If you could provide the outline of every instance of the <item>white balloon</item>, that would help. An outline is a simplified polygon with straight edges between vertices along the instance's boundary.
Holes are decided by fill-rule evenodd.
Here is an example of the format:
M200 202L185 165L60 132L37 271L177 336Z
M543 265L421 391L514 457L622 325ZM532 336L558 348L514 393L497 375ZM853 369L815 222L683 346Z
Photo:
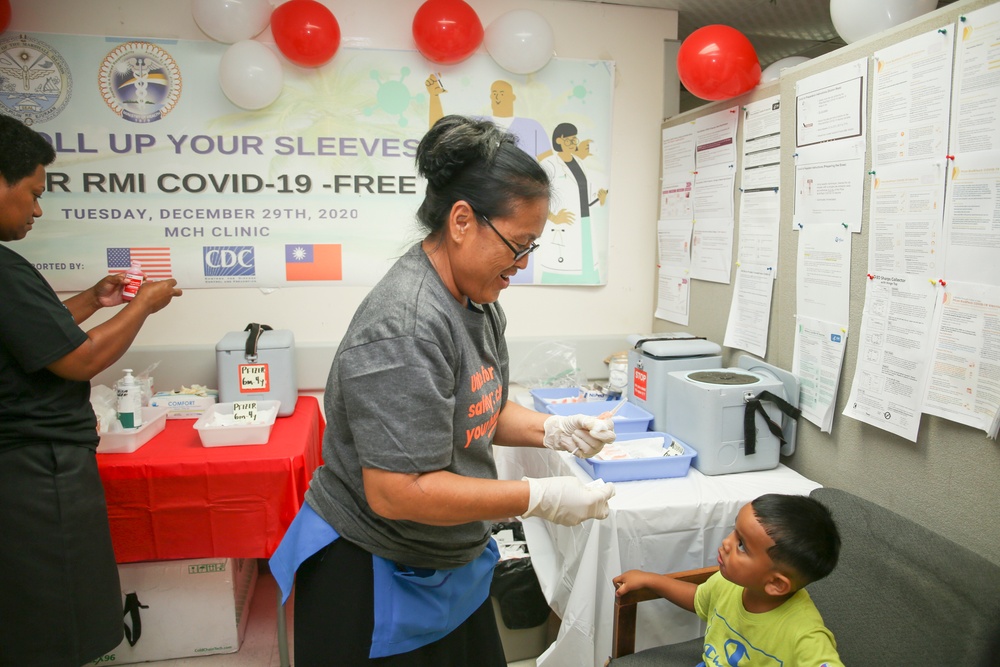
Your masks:
M546 19L533 10L520 9L509 11L496 19L485 29L484 42L485 48L498 65L509 71L518 74L527 74L537 71L546 65L554 54L554 41L552 29Z
M851 43L901 24L935 9L937 5L937 0L831 0L830 5L831 19L836 30L846 43Z
M760 81L758 85L762 85L779 79L781 70L790 67L798 65L811 59L803 56L791 56L779 60L766 67L762 72Z
M219 83L226 97L234 104L244 109L255 110L266 107L277 99L283 89L283 76L282 67L277 55L262 43L245 39L230 46L223 55L219 68Z
M262 32L268 25L273 8L268 0L192 0L192 12L196 23L205 34L217 41L230 44L250 39Z

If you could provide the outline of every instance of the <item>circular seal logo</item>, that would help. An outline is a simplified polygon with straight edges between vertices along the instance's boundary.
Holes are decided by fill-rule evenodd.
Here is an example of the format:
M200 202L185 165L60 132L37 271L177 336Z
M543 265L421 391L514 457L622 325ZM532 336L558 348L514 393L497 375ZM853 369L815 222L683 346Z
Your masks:
M146 42L128 42L120 45L107 55L101 65L99 75L99 86L105 102L120 117L135 123L145 123L157 121L168 114L177 103L181 90L181 79L179 69L171 56L157 45Z
M24 34L20 34L0 40L0 111L17 118L27 125L43 122L55 117L66 107L72 93L72 77L67 63L58 52L46 43Z

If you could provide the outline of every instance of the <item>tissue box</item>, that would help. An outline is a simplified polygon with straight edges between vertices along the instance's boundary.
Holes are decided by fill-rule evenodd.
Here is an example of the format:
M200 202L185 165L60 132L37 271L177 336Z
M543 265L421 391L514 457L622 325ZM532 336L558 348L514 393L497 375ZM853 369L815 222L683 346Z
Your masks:
M238 651L245 634L250 605L258 574L256 559L207 558L197 559L141 562L118 565L125 610L124 622L129 635L113 651L95 660L93 664L123 664L234 652Z
M175 394L171 392L157 392L150 400L149 405L152 407L167 408L167 419L196 419L217 403L217 394L210 394L206 396L201 396L190 394Z

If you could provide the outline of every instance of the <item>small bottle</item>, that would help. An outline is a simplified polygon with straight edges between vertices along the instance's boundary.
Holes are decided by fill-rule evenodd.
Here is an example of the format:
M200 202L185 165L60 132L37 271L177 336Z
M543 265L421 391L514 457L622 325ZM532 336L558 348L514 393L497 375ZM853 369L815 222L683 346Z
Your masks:
M122 294L122 298L126 301L132 300L136 295L144 279L144 274L141 268L140 262L133 260L130 267L125 273L126 281L123 287Z
M117 417L123 428L138 428L142 426L142 400L141 387L132 374L132 369L124 369L125 375L117 384Z

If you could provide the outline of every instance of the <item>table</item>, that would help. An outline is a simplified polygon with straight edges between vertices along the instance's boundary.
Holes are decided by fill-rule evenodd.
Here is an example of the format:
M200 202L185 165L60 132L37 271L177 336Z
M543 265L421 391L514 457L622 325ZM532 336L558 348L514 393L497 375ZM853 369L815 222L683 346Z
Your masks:
M771 492L804 495L821 485L781 465L772 470L706 477L693 468L682 478L615 483L616 495L610 501L610 517L569 528L533 517L523 521L528 548L543 594L562 621L555 641L537 660L537 667L602 666L611 654L613 591L612 578L628 569L670 572L714 565L722 539L732 530L739 507L760 495ZM638 606L636 650L693 639L704 633L704 625L697 616L660 599ZM586 483L593 480L569 453L541 449L494 447L500 479L573 475Z
M116 560L120 563L213 557L270 558L301 506L313 472L320 464L324 423L317 398L300 395L292 415L277 418L265 445L203 447L192 420L167 420L164 430L137 450L127 454L97 454L97 463L104 487ZM289 667L286 620L279 588L277 616L280 665Z
M292 415L277 418L266 445L203 447L191 420L167 420L164 430L136 451L128 454L97 454L98 467L104 485L115 556L118 563L212 557L270 558L300 507L314 469L320 464L323 422L316 398L300 396Z

